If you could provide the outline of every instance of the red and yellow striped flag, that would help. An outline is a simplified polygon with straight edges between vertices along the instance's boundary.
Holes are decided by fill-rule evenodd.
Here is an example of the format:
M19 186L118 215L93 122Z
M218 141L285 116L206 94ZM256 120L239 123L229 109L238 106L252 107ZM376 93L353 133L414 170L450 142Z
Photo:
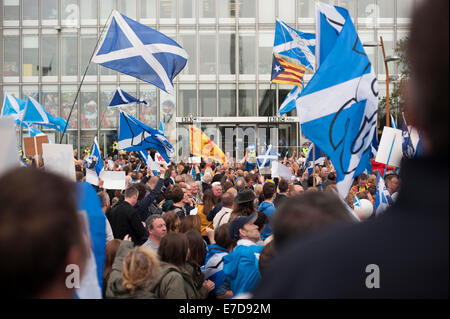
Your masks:
M191 153L196 156L199 156L205 158L209 158L219 162L222 164L226 162L226 157L223 151L203 132L199 129L193 126L190 126L190 139Z
M302 79L305 73L306 69L305 67L288 62L277 55L275 57L284 70L275 77L271 82L276 83L287 84L296 86L303 87Z

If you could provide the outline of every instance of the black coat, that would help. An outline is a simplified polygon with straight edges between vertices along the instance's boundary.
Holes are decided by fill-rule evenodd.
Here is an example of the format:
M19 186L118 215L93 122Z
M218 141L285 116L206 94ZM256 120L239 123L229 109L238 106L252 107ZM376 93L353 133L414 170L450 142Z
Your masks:
M401 167L401 176L402 186L396 203L381 215L360 224L352 225L330 232L320 233L313 237L295 242L283 249L268 270L262 274L262 279L254 294L254 298L448 298L449 262L449 181L447 161L449 157L423 158L403 161ZM375 271L365 267L375 263L379 270L380 288L367 288L365 280L372 284Z
M113 233L115 239L123 239L126 234L130 235L132 240L135 245L141 245L147 240L149 235L147 229L143 225L140 218L139 211L135 208L131 206L128 202L122 201L112 208L106 215L111 226Z

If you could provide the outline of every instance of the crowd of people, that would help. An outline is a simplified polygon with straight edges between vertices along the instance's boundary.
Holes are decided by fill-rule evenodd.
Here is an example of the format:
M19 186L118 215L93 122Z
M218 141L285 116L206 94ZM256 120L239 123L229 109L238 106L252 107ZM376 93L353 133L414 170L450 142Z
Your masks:
M291 171L293 178L289 180L265 174L246 156L243 161L221 164L203 161L199 164L175 163L163 165L155 172L144 164L136 153L120 151L115 158L103 159L113 161L112 170L126 171L126 186L124 190L103 189L102 179L95 188L105 217L106 244L102 292L103 298L188 299L268 298L349 298L448 297L448 166L442 167L442 160L448 158L448 123L448 98L448 1L426 1L414 14L409 50L413 73L407 100L412 122L425 133L426 149L421 159L403 160L399 175L393 171L386 172L385 185L395 204L381 215L374 214L376 179L375 174L359 174L344 201L337 194L335 170L330 160L316 166L310 175L299 157L284 158L283 162ZM78 265L82 274L88 266L89 246L86 242L85 230L78 219L75 184L55 174L31 167L11 170L0 177L0 281L3 285L2 296L50 298L74 297L74 291L66 285L66 265ZM373 289L367 285L366 266L374 264L380 269L381 288ZM76 158L76 181L83 181L91 162ZM440 45L427 40L433 29L442 30L444 40ZM353 207L356 196L362 204ZM424 27L430 23L435 27Z

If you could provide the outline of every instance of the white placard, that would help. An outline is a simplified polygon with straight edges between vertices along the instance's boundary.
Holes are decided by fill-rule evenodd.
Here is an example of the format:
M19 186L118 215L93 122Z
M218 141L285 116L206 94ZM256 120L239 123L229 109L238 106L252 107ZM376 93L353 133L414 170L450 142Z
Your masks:
M159 172L160 170L160 164L159 164L156 162L152 160L151 161L151 157L149 160L149 164L150 168L152 171L156 171Z
M0 118L0 175L4 172L6 172L16 167L20 167L19 155L17 145L16 131L14 121L12 118Z
M190 215L197 215L198 212L198 208L193 208L195 209L190 210Z
M126 182L125 181L125 171L101 171L99 177L104 181L103 188L106 189L122 190L125 189Z
M108 161L108 166L109 170L113 170L115 165L114 162L115 161L109 160Z
M402 145L403 139L401 130L385 126L383 130L382 136L379 145L377 155L375 161L383 164L387 164L387 162L393 141L395 136L395 141L392 148L392 152L388 164L395 167L399 167L403 155L402 150Z
M200 164L201 162L201 157L199 156L194 156L196 157L191 157L190 159L190 163L195 164Z
M167 164L163 157L157 152L156 154L155 152L155 161L159 164Z
M99 179L95 170L87 169L86 170L86 182L93 185L98 186L99 182Z
M59 174L73 181L76 181L75 167L74 163L73 150L73 146L69 144L42 144L44 165L45 170Z
M292 175L292 174L289 168L282 164L277 161L272 161L271 164L272 165L271 170L271 174L272 178L279 177L286 179L287 181L291 181Z

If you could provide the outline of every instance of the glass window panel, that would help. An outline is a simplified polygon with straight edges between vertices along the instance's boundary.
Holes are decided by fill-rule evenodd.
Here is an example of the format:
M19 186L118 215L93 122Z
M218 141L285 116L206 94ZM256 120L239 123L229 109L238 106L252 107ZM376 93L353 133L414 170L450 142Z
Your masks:
M354 22L356 18L356 0L339 0L338 6L346 8L349 12L351 17Z
M77 47L78 45L77 34L65 33L67 34L62 34L61 38L62 48L62 64L61 62L62 70L62 76L77 76L78 71L77 58Z
M46 1L41 1L42 13L42 20L57 20L58 18L58 0L44 0Z
M378 37L382 36L385 49L385 52L386 56L392 56L394 53L394 35L392 30L379 30L378 33ZM383 54L382 52L382 48L380 46L379 50L380 50L378 54L378 73L381 74L386 74L386 73ZM396 66L397 62L388 62L388 66L389 74L391 75L396 73Z
M126 16L132 19L136 19L136 0L121 0L120 3L120 12Z
M156 23L156 0L141 0L140 16L142 24L143 23L152 24Z
M77 85L61 85L61 117L67 121L77 92ZM78 111L77 102L74 107L70 118L69 125L69 129L77 129L78 127L77 115Z
M240 84L239 87L239 116L256 116L256 86L253 84Z
M256 74L256 40L255 33L251 32L247 33L240 32L239 39L239 74Z
M278 1L278 17L282 20L287 23L294 23L295 21L295 10L296 0L284 0L282 1Z
M358 24L365 27L370 28L376 26L377 22L377 16L379 13L379 11L373 0L359 0L358 3Z
M315 5L313 1L307 0L299 0L298 3L298 22L302 24L307 24L314 23L315 19Z
M203 117L212 117L217 116L217 109L216 85L214 84L200 84L199 89L199 115Z
M238 0L239 6L239 17L242 18L250 18L254 20L256 15L256 0Z
M178 98L174 95L171 95L159 89L160 95L160 119L163 125L165 135L169 141L173 146L176 145L176 112L175 114L176 98Z
M191 114L194 116L197 116L196 105L197 100L196 95L196 88L195 84L179 84L179 97L177 111L177 116L188 116Z
M59 116L59 109L58 90L58 86L54 85L45 85L43 86L42 87L42 96L41 94L42 100L41 99L42 105L43 105L47 112L49 112L52 116L57 117Z
M259 0L259 8L258 6L259 14L259 22L262 23L274 23L275 21L275 0Z
M100 85L100 113L101 119L100 128L114 128L118 127L118 112L117 108L112 107L108 107L109 104L116 90L116 85Z
M214 30L213 32L204 33L200 32L199 54L200 52L199 60L201 63L199 64L200 68L200 74L209 74L211 75L216 73L216 38Z
M78 26L79 10L78 1L76 0L62 0L61 3L62 20L62 24L67 26L74 27Z
M236 10L237 6L236 2L239 0L220 0L219 2L218 0L219 10L219 18L224 22L228 22L227 20L236 18Z
M41 51L42 55L41 76L58 76L58 34L49 35L51 34L43 34L41 39L42 45Z
M81 129L93 129L97 128L97 122L98 114L97 105L98 107L97 100L98 95L97 90L97 85L82 85L80 94L81 114L80 112L81 120Z
M93 130L83 130L85 131L81 131L80 138L80 146L81 154L83 154L84 150L87 148L91 150L93 145L94 139L97 135L97 131Z
M409 23L414 7L415 1L411 0L397 0L397 22L400 23Z
M259 32L259 38L258 40L259 44L258 48L259 52L258 60L259 68L259 74L271 74L272 59L272 55L274 36L274 31L272 30L269 31L265 30Z
M28 96L29 96L35 99L40 102L39 92L38 87L37 85L24 85L22 88L22 99L24 99L26 100Z
M93 51L97 43L97 33L95 29L88 29L89 34L82 34L80 44L81 42L81 71L84 74L86 68L90 60ZM94 63L90 63L86 75L97 76L98 64ZM94 31L94 33L91 32Z
M131 84L127 85L120 85L120 88L124 91L135 97L137 97L137 88L135 84ZM135 105L131 105L133 106L122 107L123 110L127 113L128 113L134 117L137 118L137 106Z
M4 58L3 73L4 76L19 76L20 52L19 35L11 34L7 34L5 29L3 37L3 54Z
M182 71L182 74L196 74L196 65L197 65L196 61L197 57L196 42L196 35L194 30L190 31L186 31L182 30L179 35L179 44L185 49L189 56L189 58L185 67ZM214 48L215 51L215 45Z
M22 76L27 77L34 76L38 76L38 66L39 62L38 60L39 56L38 49L39 48L38 43L38 35L23 35L22 40L23 38L22 46L23 44L23 57Z
M234 84L220 84L219 87L219 116L236 116L236 85Z
M395 1L389 0L377 0L377 7L379 10L378 15L377 15L379 23L384 24L393 24L394 20L394 11Z
M19 24L20 13L19 10L19 0L4 0L3 7L3 13L4 25L14 26L18 26Z
M192 24L193 23L196 16L196 0L182 0L184 1L180 1L180 18L186 21L187 19L192 20Z
M100 12L101 22L102 24L106 22L106 21L110 15L113 9L117 9L117 0L101 0L100 2L99 0L100 6Z
M23 20L35 20L37 25L39 6L38 8L39 2L40 1L36 0L23 0L22 3L23 16Z
M200 19L205 18L210 18L215 19L216 15L216 1L214 0L199 0L200 2Z
M157 90L154 86L150 85L144 85L140 84L140 99L146 100L147 105L141 103L140 110L141 110L140 115L140 120L151 127L159 129L159 124L158 126L156 122L157 112Z
M98 2L97 1L87 0L80 0L81 12L80 10L81 19L81 23L84 24L96 24L97 18L97 6Z
M223 31L219 33L219 74L235 74L235 65L236 61L235 56L236 55L235 50L235 32Z
M260 84L259 86L258 109L258 115L261 116L273 116L274 114L274 107L276 92L275 86L273 84L271 88L269 84Z
M163 19L175 19L176 17L176 0L160 0L160 18Z

